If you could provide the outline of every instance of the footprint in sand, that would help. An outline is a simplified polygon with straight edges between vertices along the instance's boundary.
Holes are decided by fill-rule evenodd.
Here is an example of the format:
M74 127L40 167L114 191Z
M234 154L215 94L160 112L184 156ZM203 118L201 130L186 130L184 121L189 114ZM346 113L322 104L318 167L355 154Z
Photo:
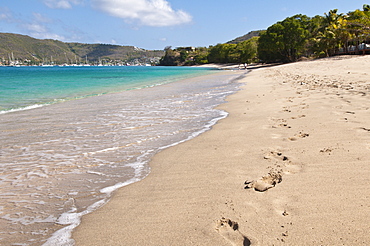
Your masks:
M303 115L299 115L295 117L291 117L291 119L298 119L306 117L306 115L302 114Z
M289 216L289 213L287 211L288 200L280 197L281 198L275 199L273 201L273 206L277 214L284 217Z
M221 236L222 236L232 244L232 245L237 246L247 246L251 245L251 244L250 240L246 237L239 231L239 227L237 222L232 221L229 219L222 218L222 219L217 221L216 228L216 229Z
M291 126L290 126L286 123L282 123L278 125L279 127L284 128L291 128Z
M287 124L287 120L283 119L269 118L271 119L269 120L274 122L274 125L272 125L272 128L290 128L292 127Z
M304 138L309 137L309 134L308 133L300 132L293 137L289 137L288 140L293 141L297 141L299 137L300 138Z
M246 189L254 188L255 191L263 192L267 190L276 186L276 184L280 183L282 180L282 176L280 172L271 172L257 180L254 180L250 181L246 180L244 184L246 185L245 188Z
M263 159L275 159L283 161L288 161L289 159L288 157L282 154L282 152L278 151L271 151L263 157L265 158Z
M283 107L282 111L280 112L284 112L291 113L292 112L290 108L288 107Z
M321 153L328 153L326 154L331 155L331 153L334 149L330 147L328 148L324 148L319 151Z
M275 172L283 174L294 174L300 172L302 168L300 165L294 164L290 157L285 156L282 152L278 151L271 151L263 157L265 158L263 159L270 160L274 160L278 162L276 163L275 164L275 168L279 168L279 170L272 170L269 172ZM271 168L271 166L268 167Z

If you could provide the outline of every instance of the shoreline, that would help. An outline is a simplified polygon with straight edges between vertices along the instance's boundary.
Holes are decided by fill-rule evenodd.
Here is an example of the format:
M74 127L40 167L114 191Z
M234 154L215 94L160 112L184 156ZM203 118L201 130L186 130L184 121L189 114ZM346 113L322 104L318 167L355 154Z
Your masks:
M148 161L160 149L182 142L197 135L211 127L216 117L224 118L226 114L213 108L223 102L225 97L238 89L238 85L233 82L242 72L216 71L205 75L188 78L164 85L87 98L79 100L73 100L36 109L16 112L2 115L1 119L2 133L1 137L3 146L1 153L3 189L2 202L2 230L3 236L1 240L4 244L25 243L41 244L46 241L45 245L64 245L69 243L70 231L79 224L80 217L94 210L109 198L111 192L129 182L140 180L149 173Z
M72 237L78 245L265 245L320 245L365 245L369 240L369 187L367 157L370 151L369 79L367 70L370 63L370 57L357 57L348 59L338 58L323 59L254 70L241 80L242 90L228 97L228 102L217 107L229 113L228 117L220 121L210 130L191 140L161 151L150 161L151 173L144 180L119 189L105 206L82 218L82 222L73 233Z

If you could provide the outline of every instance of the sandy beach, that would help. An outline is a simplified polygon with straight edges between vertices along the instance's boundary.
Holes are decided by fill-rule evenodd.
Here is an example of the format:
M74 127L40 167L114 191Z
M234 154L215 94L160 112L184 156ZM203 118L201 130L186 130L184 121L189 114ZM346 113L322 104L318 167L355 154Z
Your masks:
M370 159L370 56L344 56L256 69L239 81L242 85L242 90L227 98L227 102L219 107L229 113L228 117L220 121L209 131L189 141L169 148L154 156L150 164L152 172L144 180L119 189L105 206L83 217L81 225L77 227L72 236L77 245L276 245L370 245Z

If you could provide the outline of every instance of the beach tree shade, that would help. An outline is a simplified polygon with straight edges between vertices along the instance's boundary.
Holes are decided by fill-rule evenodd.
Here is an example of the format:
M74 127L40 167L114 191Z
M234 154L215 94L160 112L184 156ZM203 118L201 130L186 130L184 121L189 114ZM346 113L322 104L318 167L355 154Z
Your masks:
M205 47L201 47L197 49L197 52L194 57L194 63L197 64L207 64L208 62L208 49Z
M347 21L348 23L348 29L347 27L348 32L352 35L353 41L353 45L356 45L369 39L370 33L370 6L368 5L364 5L364 11L358 10L353 11L348 13Z
M319 28L316 33L310 33L315 41L313 50L316 56L320 57L333 55L337 52L340 47L345 47L350 37L350 35L346 28L347 22L344 14L337 14L338 10L334 9L324 14L325 16L316 17L319 19L321 19ZM313 22L314 18L310 21Z
M358 9L347 14L339 13L337 9L333 9L321 16L317 16L310 18L304 15L297 15L290 17L271 26L265 31L261 32L258 44L258 53L259 59L263 62L293 62L303 56L326 57L338 54L359 53L361 44L370 42L370 5L364 3L362 11Z
M226 63L237 62L237 59L235 51L234 51L236 47L236 44L218 44L209 48L208 61L211 63Z
M257 55L257 49L258 37L254 37L244 41L237 44L233 44L229 43L225 44L218 44L215 46L211 46L208 51L208 61L212 63L240 63L238 64L246 63L250 63L256 59Z
M308 26L308 30L310 34L308 40L306 44L306 48L305 55L308 57L319 54L323 51L322 47L320 47L321 43L318 41L321 41L317 38L322 35L322 28L324 21L324 20L323 16L317 15L313 17L312 17L310 21Z
M238 43L235 49L236 49L236 53L238 54L238 61L240 64L247 63L247 64L251 63L256 60L257 56L258 37L252 37L252 38L242 42Z
M295 61L303 54L305 50L305 46L308 41L309 35L308 26L311 19L305 15L295 15L273 25L269 27L266 31L261 33L258 46L258 53L261 60L265 62L275 62L279 61L284 62L291 62Z

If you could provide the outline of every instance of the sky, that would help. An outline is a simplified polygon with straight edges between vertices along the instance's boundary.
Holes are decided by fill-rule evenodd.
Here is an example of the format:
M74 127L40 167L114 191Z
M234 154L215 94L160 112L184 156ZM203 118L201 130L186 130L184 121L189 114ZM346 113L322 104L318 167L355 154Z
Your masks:
M254 30L266 29L273 24L296 14L304 14L310 17L317 15L323 15L333 9L337 9L341 13L346 13L358 9L362 9L363 4L370 4L359 0L238 0L119 0L0 0L0 32L21 34L40 39L54 39L66 42L97 43L136 46L140 48L151 50L161 50L168 46L177 47L185 46L206 47L220 43L224 43Z

